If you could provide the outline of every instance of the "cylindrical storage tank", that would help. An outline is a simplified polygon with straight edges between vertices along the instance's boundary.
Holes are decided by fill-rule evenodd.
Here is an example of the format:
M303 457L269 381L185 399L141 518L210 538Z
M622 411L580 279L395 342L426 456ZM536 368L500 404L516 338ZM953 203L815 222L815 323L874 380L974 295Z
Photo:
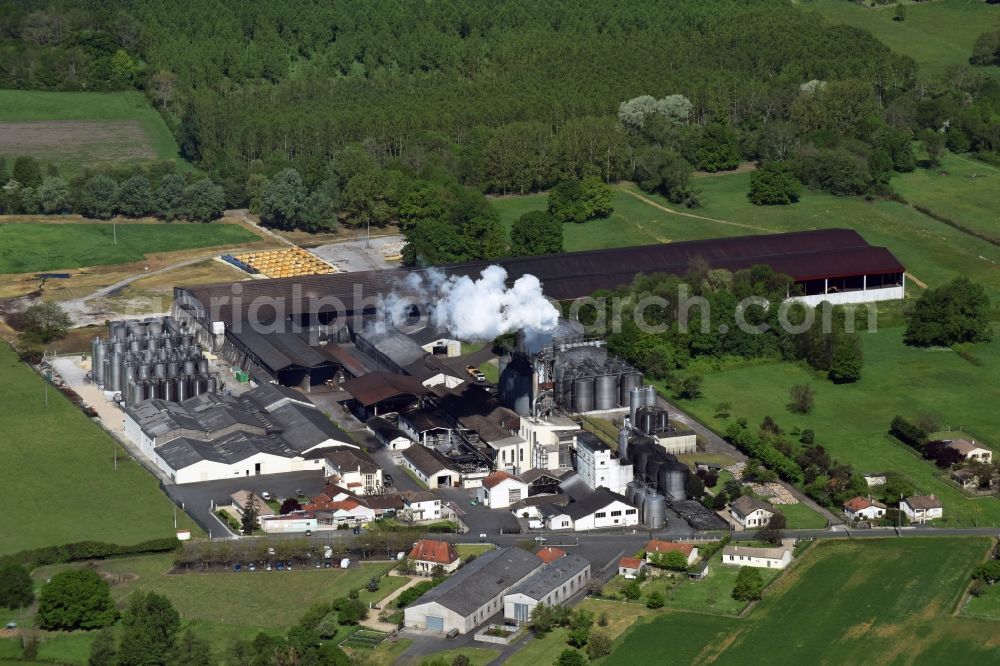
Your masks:
M195 375L196 369L196 365L195 361L189 359L184 361L183 372L186 377L191 377Z
M634 481L627 483L624 495L628 504L634 504L634 500L636 491L636 485Z
M594 410L604 411L614 409L618 406L618 375L600 375L595 379L594 406Z
M645 395L643 387L634 387L629 390L628 401L630 421L632 427L638 428L637 416L637 412L640 407L644 406L645 402Z
M681 501L686 499L686 485L689 474L689 470L687 466L679 462L672 462L661 467L658 476L658 484L661 492L672 501Z
M99 385L103 385L104 375L104 361L106 353L106 348L102 340L98 337L92 341L92 350L91 359L92 375L94 383Z
M143 341L137 338L131 338L128 343L128 351L137 353L141 351L143 347Z
M153 367L153 372L156 378L160 379L164 379L167 377L167 373L166 364L162 362L157 362Z
M110 326L110 334L109 339L112 339L116 341L124 341L127 337L128 333L126 323L123 321L113 321Z
M574 379L570 376L564 376L561 382L561 406L565 409L569 410L572 409L573 401L573 391Z
M123 363L121 355L117 354L111 354L109 363L110 375L107 390L114 392L122 391Z
M137 367L135 363L131 362L126 362L123 366L123 376L122 380L124 384L126 384L137 379Z
M669 423L668 414L666 410L657 410L656 415L656 424L657 432L664 432L669 428Z
M656 426L656 416L655 412L647 407L645 407L636 414L639 421L638 427L641 432L646 435L651 435L655 432Z
M623 428L618 432L618 450L619 458L624 462L629 462L628 454L629 452L629 441L630 433L627 429Z
M162 343L160 337L149 336L146 341L147 348L151 351L158 352L161 348Z
M200 358L197 363L198 363L198 373L206 376L209 372L209 364L208 360L204 358Z
M182 334L182 346L188 347L192 346L194 340L193 335L189 334Z
M214 393L218 392L218 379L214 376L209 376L207 382L206 391L210 393Z
M638 509L639 515L639 520L643 521L643 515L644 501L649 492L643 485L636 483L635 486L635 490L633 499L631 503Z
M136 321L132 321L127 324L129 337L134 338L141 338L145 336L145 326L142 322Z
M177 398L176 387L176 379L168 378L163 383L163 399L170 402L176 402Z
M642 374L635 372L626 372L621 375L619 381L619 403L621 407L630 406L630 397L632 389L637 387L641 384L642 378Z
M579 413L594 411L594 378L590 377L584 377L574 380L573 387L573 410Z
M666 466L663 458L658 455L651 455L647 460L644 469L645 477L651 485L658 487L659 471Z
M154 318L146 319L147 334L151 337L159 337L162 335L163 329L161 321Z
M194 395L199 395L205 393L207 389L207 379L199 376L193 379L192 382L194 386Z
M650 460L652 453L648 446L643 446L637 450L637 453L633 450L632 456L634 476L640 480L643 480L648 461Z
M185 377L178 377L175 379L176 385L176 401L181 402L191 397L188 381Z
M657 396L655 388L651 385L647 385L645 388L645 406L655 407L657 402Z
M658 493L647 494L644 499L642 512L644 525L649 529L662 529L666 524L666 501L664 496Z
M179 363L175 360L169 360L166 364L166 372L168 378L173 378L178 376L180 367Z
M147 364L139 364L138 367L138 375L137 373L138 380L143 381L150 379L150 366Z
M175 345L173 336L169 335L164 335L162 338L163 348L168 349L168 350L173 349Z

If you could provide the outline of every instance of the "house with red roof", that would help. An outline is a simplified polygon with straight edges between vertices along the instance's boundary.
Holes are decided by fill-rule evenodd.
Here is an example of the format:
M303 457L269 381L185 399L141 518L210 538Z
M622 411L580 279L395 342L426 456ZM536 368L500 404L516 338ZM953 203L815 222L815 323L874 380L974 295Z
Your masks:
M630 557L623 557L619 560L618 567L618 573L628 579L632 579L638 576L638 575L646 565L642 559Z
M699 556L697 547L691 544L674 542L659 540L650 540L644 548L647 562L654 564L661 560L667 553L674 552L678 552L686 558L688 565L692 564L697 560Z
M448 542L429 539L421 539L415 543L408 556L417 572L426 575L431 575L436 567L440 567L447 573L455 572L460 563L460 558L454 546Z
M517 503L528 496L528 484L516 477L506 472L499 470L492 473L483 479L481 487L477 491L478 500L484 505L492 509L508 508L513 504Z
M886 505L871 498L857 496L843 503L843 512L848 521L871 520L875 520L883 518L886 514Z
M558 548L550 547L545 547L534 553L547 564L549 564L561 558L566 556L566 551Z

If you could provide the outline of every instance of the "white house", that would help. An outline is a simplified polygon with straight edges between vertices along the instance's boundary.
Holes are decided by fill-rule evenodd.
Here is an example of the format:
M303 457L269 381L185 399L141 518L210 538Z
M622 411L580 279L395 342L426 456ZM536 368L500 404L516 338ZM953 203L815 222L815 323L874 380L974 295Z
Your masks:
M440 520L449 517L450 513L438 496L431 492L422 490L420 491L408 491L401 493L404 506L404 512L416 522Z
M722 565L745 566L761 568L784 569L792 562L792 540L786 540L780 547L755 547L732 545L724 547L722 557Z
M454 546L447 542L429 539L421 539L416 542L408 555L410 562L418 573L425 575L432 575L438 566L446 573L452 573L458 568L461 560Z
M505 594L503 600L505 618L524 625L530 620L531 614L538 605L554 606L564 604L585 589L590 579L591 571L591 562L572 554L560 558L548 564Z
M560 506L552 504L541 504L536 507L547 530L572 530L574 525L573 519L567 512L565 506Z
M370 418L366 423L366 427L385 448L393 453L394 460L398 462L399 458L398 452L408 448L415 443L405 432L387 419L380 416Z
M635 578L647 566L644 560L638 558L628 557L620 557L618 564L618 574L630 579Z
M992 463L992 451L977 444L973 441L962 439L947 441L947 446L961 454L966 461L977 461L987 463Z
M492 509L498 509L507 508L527 497L528 493L528 484L506 472L497 470L486 477L477 491L477 496L480 502Z
M943 517L943 507L940 500L932 494L928 496L920 496L908 497L900 501L899 508L907 517L910 523L922 523Z
M504 610L503 595L543 567L545 563L535 555L517 547L509 547L489 551L458 570L441 584L428 591L404 610L404 626L411 628L444 634L454 629L463 634L472 632L491 617Z
M585 531L613 527L624 527L638 525L639 521L638 509L627 503L624 497L605 488L599 488L578 501L571 503L564 508L565 514L569 516L572 521L574 531Z
M415 476L429 488L450 487L460 485L461 476L448 459L433 448L418 445L407 448L400 453L401 465L413 472Z
M843 503L843 511L845 516L849 521L868 520L877 520L885 517L887 506L873 499L858 496Z
M753 497L743 495L731 503L730 514L743 529L754 529L766 526L776 511L771 506Z
M590 432L581 432L576 435L575 458L575 469L580 478L592 489L603 487L619 494L624 493L626 486L633 478L633 469L631 464L623 463L618 457L613 455L611 449Z
M334 483L346 488L350 491L358 493L370 493L383 486L383 471L371 456L359 449L348 447L331 447L322 451L324 462L324 475Z

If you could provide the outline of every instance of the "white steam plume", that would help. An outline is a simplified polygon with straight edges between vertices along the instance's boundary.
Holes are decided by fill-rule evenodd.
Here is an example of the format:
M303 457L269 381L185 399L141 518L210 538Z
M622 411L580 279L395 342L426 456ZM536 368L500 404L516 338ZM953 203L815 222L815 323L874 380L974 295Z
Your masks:
M499 265L491 265L482 270L479 279L462 276L448 276L439 269L431 269L422 273L411 273L403 281L401 287L384 300L389 317L397 324L405 319L408 306L415 304L429 306L431 323L463 341L488 341L506 333L522 331L529 349L537 348L547 340L558 324L559 312L543 295L540 281L534 275L526 274L517 279L510 288L506 286L507 271Z

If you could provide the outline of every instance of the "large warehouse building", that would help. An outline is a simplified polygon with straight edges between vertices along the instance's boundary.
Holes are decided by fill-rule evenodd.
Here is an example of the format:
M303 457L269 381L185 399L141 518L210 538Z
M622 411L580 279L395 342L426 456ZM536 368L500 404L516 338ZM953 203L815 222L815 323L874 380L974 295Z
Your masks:
M637 275L657 273L684 274L695 260L703 259L710 268L736 271L762 264L791 277L795 284L788 296L812 305L825 301L838 304L871 302L904 298L905 268L887 248L871 246L856 231L848 229L826 229L810 231L757 235L503 259L495 261L507 271L509 284L528 273L540 279L546 296L560 301L589 296L599 290L612 290L630 283ZM301 378L307 375L313 383L327 378L332 370L322 357L336 354L335 350L320 349L316 356L300 354L265 339L288 330L291 323L304 328L319 327L334 338L344 340L344 327L356 316L375 312L381 295L387 295L410 273L426 270L399 268L175 288L173 314L178 320L191 323L202 345L215 350L226 348L269 368L268 372ZM442 267L450 275L478 276L488 262L473 262ZM249 323L270 325L275 332L260 336L245 334Z

